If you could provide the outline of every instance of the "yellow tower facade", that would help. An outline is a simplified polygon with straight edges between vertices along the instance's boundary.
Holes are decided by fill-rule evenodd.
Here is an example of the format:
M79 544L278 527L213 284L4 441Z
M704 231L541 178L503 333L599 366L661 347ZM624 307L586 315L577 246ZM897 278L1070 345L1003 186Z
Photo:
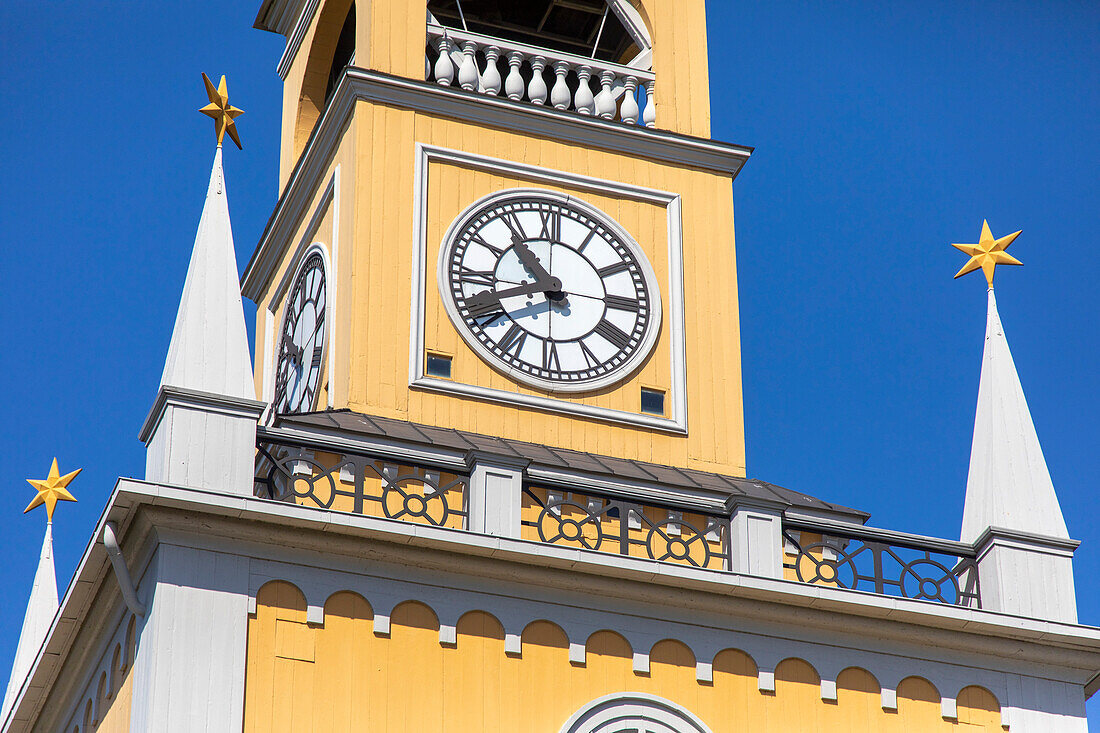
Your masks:
M261 305L255 370L259 394L275 402L282 376L296 367L281 349L294 278L311 252L321 253L328 292L326 338L314 388L290 412L337 408L439 426L679 466L745 475L732 182L751 151L710 141L705 18L702 2L480 4L428 3L426 9L400 0L352 3L330 0L319 3L308 25L294 27L280 70L285 75L280 202L244 278L244 293ZM280 30L275 2L260 11L260 26ZM528 252L544 263L535 271L518 258ZM489 303L483 291L516 292ZM557 290L538 284L540 274L561 284Z

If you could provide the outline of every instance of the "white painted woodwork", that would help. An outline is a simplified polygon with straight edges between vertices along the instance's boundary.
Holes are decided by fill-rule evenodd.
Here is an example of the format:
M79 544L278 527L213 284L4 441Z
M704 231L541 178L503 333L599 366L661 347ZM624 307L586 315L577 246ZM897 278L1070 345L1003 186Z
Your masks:
M463 58L458 73L458 83L465 91L474 91L478 88L479 78L479 74L476 59L476 53L478 46L474 41L467 41L463 46Z
M256 424L265 406L256 399L222 165L222 147L217 147L211 177L158 394L139 437L147 446L146 476L148 480L251 496Z
M960 540L973 543L989 526L1063 539L1070 538L999 316L993 289L988 290L987 324L973 439Z
M502 461L499 457L481 454L472 454L470 462L470 476L468 510L468 527L471 531L497 536L519 538L521 531L521 510L523 465Z
M140 629L134 668L130 730L151 733L186 731L193 733L242 730L247 636L249 559L239 555L161 543L140 585L148 613Z
M740 573L771 578L783 578L783 563L782 513L777 508L740 504L734 508L731 518L730 540L733 558L733 570Z
M521 101L525 98L521 68L525 62L533 72L526 91L526 102L540 106L548 103L556 109L573 111L583 115L595 115L629 124L655 125L656 116L652 88L651 54L643 53L629 66L579 56L560 51L542 48L453 28L446 28L428 21L427 42L440 53L434 63L425 63L425 79L448 87L454 82L456 59L458 64L457 81L463 89L493 96L501 95L501 75L497 60L507 58L509 69L504 84L504 93L511 101ZM640 108L632 94L641 85L646 89L644 109ZM594 97L590 83L594 77L601 90ZM485 57L485 70L479 70L477 59L479 53ZM575 75L578 82L575 93L570 87L570 75ZM456 45L462 49L456 56L452 50ZM550 83L548 87L546 75L548 70ZM619 111L620 98L623 109Z
M449 86L452 82L454 78L454 66L450 57L451 45L451 41L446 35L442 35L437 40L437 49L439 54L433 68L433 75L435 82L443 86Z
M255 399L255 393L248 342L222 165L222 150L219 145L215 155L208 187L182 295L160 384L240 398Z
M481 83L480 92L496 96L500 93L502 80L497 63L500 55L500 50L495 46L487 46L484 51L486 66L481 78Z
M977 563L983 609L1038 619L1077 623L1077 614L1072 559L1077 542L1072 540L1054 540L1040 536L993 528L979 538Z
M0 725L4 721L12 707L48 632L58 608L58 596L53 555L52 524L47 522L37 568L30 593L0 714Z
M962 526L961 540L977 545L982 604L985 609L1043 619L1077 622L1072 556L1077 544L1070 538L998 313L994 290L989 287L985 341Z
M510 100L517 101L522 99L524 92L524 82L520 70L520 68L524 60L523 54L518 52L512 52L507 55L509 67L508 75L505 81L505 94Z

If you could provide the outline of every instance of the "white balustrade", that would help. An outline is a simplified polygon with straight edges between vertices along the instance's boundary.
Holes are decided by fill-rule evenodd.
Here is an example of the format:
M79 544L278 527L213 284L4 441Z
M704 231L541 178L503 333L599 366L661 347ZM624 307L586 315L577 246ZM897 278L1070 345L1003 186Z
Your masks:
M524 101L539 106L548 104L555 108L634 125L655 126L654 74L650 71L514 42L430 23L427 27L427 46L438 55L433 63L426 57L424 78L444 86L456 85L467 91L494 96L504 96L513 101Z

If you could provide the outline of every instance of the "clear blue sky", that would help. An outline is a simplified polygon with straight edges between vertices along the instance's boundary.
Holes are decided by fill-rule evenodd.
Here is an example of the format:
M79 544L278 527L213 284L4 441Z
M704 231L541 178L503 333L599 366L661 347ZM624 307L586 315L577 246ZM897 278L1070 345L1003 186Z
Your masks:
M951 280L966 258L948 243L976 241L984 217L996 236L1023 229L1011 252L1027 266L998 270L1001 315L1071 533L1083 542L1075 561L1081 620L1100 625L1100 527L1095 520L1100 469L1098 294L1100 214L1100 6L1087 2L1013 2L775 3L708 2L714 138L757 147L735 187L749 475L870 511L877 526L954 538L959 530L984 331L985 289L980 275ZM0 580L7 600L0 610L0 673L6 679L41 539L44 514L20 515L33 493L23 478L44 476L55 454L63 471L85 467L72 488L80 502L59 507L55 527L59 586L65 588L117 476L143 476L144 451L136 436L156 392L213 155L211 123L195 111L206 102L199 73L227 74L245 151L226 150L226 169L239 263L246 263L276 200L280 83L274 71L283 39L251 28L258 2L165 2L1 3L0 223L5 385L0 440L7 449L0 508L5 524Z

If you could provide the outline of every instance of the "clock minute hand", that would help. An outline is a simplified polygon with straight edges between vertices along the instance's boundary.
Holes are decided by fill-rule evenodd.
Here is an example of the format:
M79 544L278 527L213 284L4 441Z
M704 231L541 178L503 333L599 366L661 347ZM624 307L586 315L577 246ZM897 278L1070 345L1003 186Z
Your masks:
M530 249L523 240L518 237L513 237L514 248L519 259L532 273L536 279L536 284L543 286L546 292L560 291L562 286L559 279L551 276L547 270L543 267L536 256Z

